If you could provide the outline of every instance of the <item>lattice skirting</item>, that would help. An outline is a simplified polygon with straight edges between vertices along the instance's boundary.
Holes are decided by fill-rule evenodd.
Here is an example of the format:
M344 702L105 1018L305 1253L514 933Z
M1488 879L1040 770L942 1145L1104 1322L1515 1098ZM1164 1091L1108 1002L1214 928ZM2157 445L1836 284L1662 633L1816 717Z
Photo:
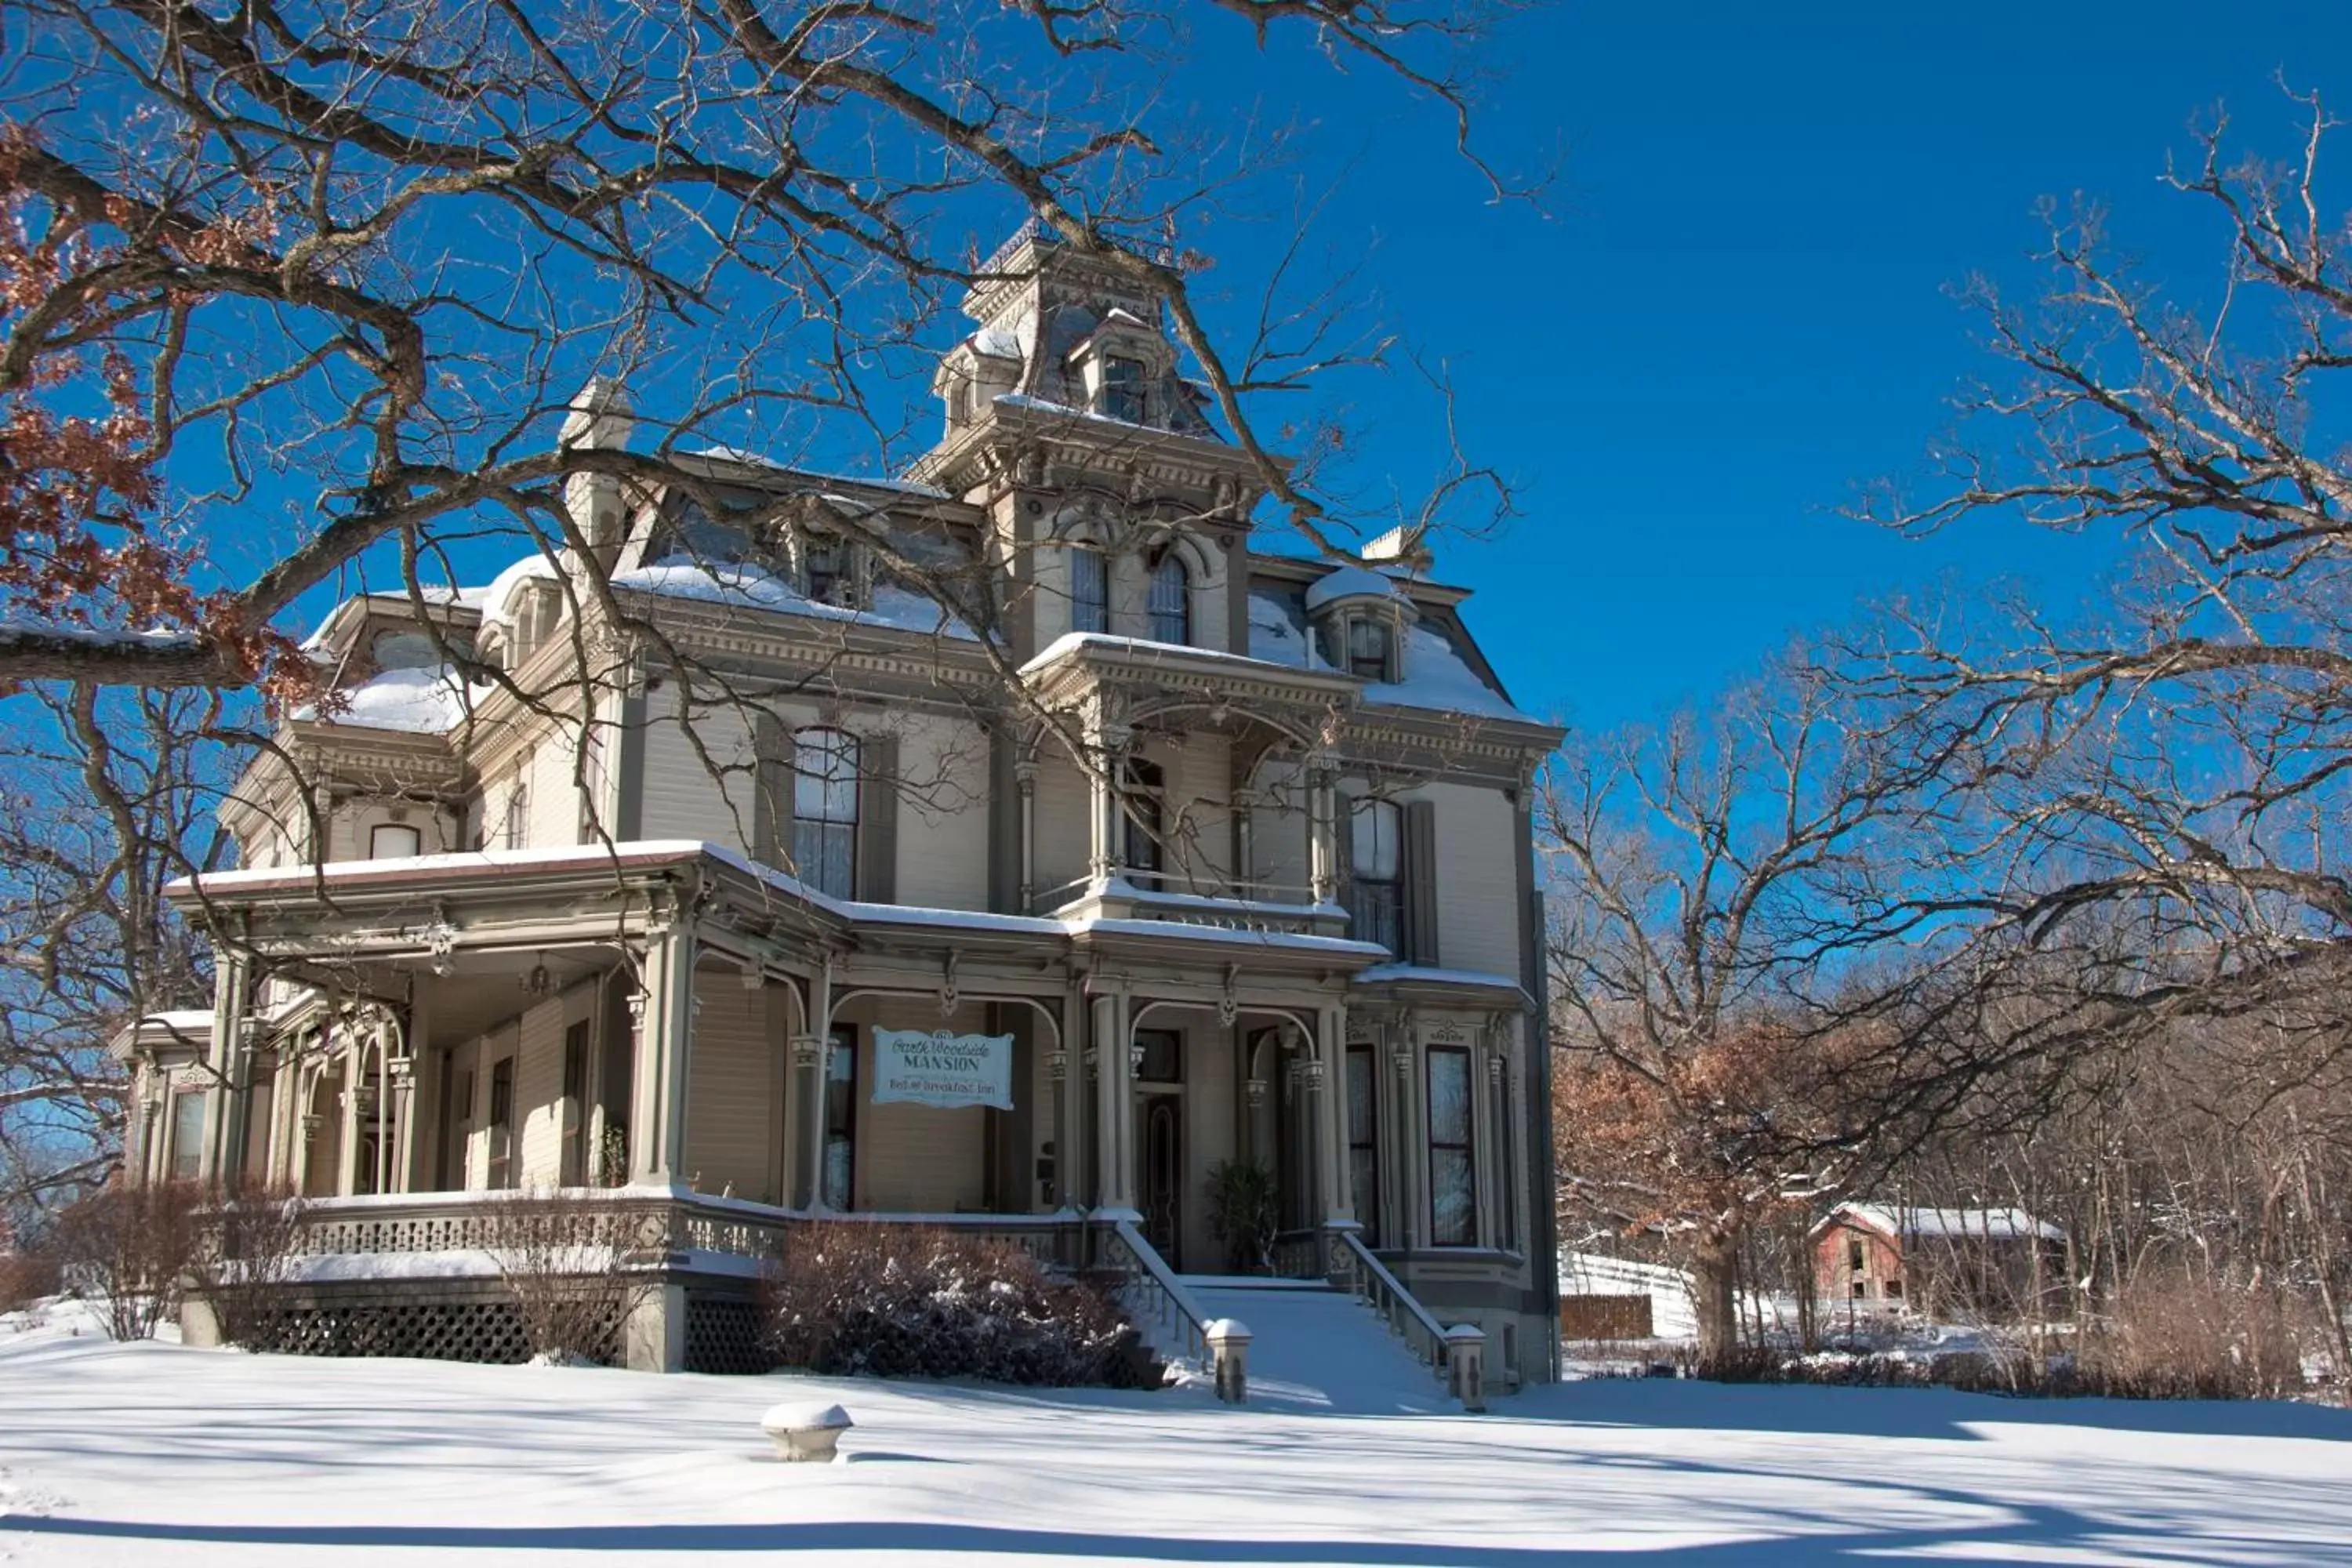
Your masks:
M327 1356L385 1356L511 1364L529 1360L530 1346L516 1301L494 1287L423 1287L374 1284L343 1289L310 1287L288 1289L281 1302L255 1314L251 1348L285 1353Z
M687 1372L726 1374L760 1374L772 1370L777 1363L766 1342L757 1302L748 1296L688 1291L686 1300L684 1367Z

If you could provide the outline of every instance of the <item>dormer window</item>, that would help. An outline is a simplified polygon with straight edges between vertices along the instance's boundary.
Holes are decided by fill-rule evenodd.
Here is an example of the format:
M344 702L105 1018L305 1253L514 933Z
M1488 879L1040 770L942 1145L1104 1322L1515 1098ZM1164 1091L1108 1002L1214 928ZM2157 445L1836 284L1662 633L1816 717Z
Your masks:
M1367 616L1351 618L1347 625L1347 662L1349 673L1365 680L1379 683L1393 682L1392 658L1394 641L1392 628L1383 620Z
M1139 425L1146 422L1147 403L1145 386L1146 367L1140 360L1117 355L1108 355L1104 358L1098 411L1110 418Z
M1070 580L1072 630L1081 633L1103 633L1108 631L1108 585L1107 562L1101 550L1091 546L1075 546L1068 552Z
M1150 581L1149 604L1152 641L1186 646L1192 642L1190 609L1191 584L1182 560L1171 552L1163 558L1154 569Z
M824 536L810 536L803 546L803 574L806 596L814 603L839 604L844 584L843 547L838 540Z

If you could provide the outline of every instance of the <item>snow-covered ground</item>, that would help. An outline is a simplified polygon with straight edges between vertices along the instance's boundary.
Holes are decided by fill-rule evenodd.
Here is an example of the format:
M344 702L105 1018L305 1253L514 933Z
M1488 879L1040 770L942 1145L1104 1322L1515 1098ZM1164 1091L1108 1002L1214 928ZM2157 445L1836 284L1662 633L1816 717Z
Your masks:
M1378 1414L1378 1398L1323 1405L1290 1391L1242 1411L1220 1407L1202 1390L1073 1394L793 1378L656 1377L612 1371L275 1358L0 1328L0 1563L265 1568L319 1563L644 1564L774 1558L814 1562L1355 1563L1508 1568L1550 1563L1798 1563L1934 1560L2094 1563L2352 1563L2352 1415L2308 1406L2014 1402L1945 1393L1604 1380L1531 1392L1482 1415ZM843 1403L858 1422L832 1467L777 1465L755 1423L769 1403L812 1397Z

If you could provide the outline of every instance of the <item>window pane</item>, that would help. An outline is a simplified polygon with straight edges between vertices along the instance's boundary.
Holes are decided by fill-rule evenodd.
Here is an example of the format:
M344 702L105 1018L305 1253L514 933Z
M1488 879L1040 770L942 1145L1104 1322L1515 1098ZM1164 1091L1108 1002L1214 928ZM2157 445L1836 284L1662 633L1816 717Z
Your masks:
M1131 359L1112 356L1106 359L1104 366L1102 412L1112 417L1132 423L1140 423L1144 420L1143 363Z
M421 831L415 826L394 824L381 824L372 830L370 854L372 858L414 858L421 853Z
M1150 605L1153 640L1173 644L1190 643L1189 610L1189 579L1181 561L1171 554L1154 571L1150 584Z
M1349 659L1350 673L1370 680L1383 681L1387 679L1388 626L1381 622L1360 619L1349 623Z
M796 820L854 824L856 819L858 743L855 737L838 731L814 728L797 732L795 740L796 771L794 813Z
M1351 816L1352 872L1360 879L1393 882L1400 876L1401 808L1391 802L1375 800L1360 803Z
M1469 1142L1471 1110L1468 1089L1468 1055L1463 1050L1446 1048L1431 1050L1429 1058L1429 1123L1431 1142L1440 1145L1465 1145Z
M1100 551L1080 545L1070 550L1072 625L1074 631L1097 633L1108 630L1108 584L1106 562Z
M854 878L856 826L854 822L839 823L804 817L795 817L793 851L795 872L803 882L818 891L842 900L854 897Z
M1433 1150L1431 1164L1433 1241L1440 1246L1468 1246L1475 1242L1475 1198L1470 1154L1467 1150Z
M200 1174L205 1099L201 1090L177 1093L173 1102L171 1176L176 1180L194 1180Z

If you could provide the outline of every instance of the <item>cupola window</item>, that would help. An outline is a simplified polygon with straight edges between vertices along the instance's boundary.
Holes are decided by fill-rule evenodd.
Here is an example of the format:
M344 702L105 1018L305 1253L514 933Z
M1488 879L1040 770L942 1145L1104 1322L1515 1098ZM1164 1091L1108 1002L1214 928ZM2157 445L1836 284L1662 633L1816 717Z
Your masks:
M813 535L806 539L803 548L803 571L806 596L813 602L830 605L841 603L844 574L842 570L843 549L839 541L829 536Z
M1149 600L1152 641L1186 646L1192 642L1190 617L1190 578L1182 561L1171 552L1161 560L1151 574Z
M1140 360L1108 354L1103 360L1099 411L1109 417L1132 424L1144 424L1146 419L1145 366Z
M1071 585L1071 629L1082 633L1101 633L1108 631L1108 589L1107 562L1101 550L1088 546L1077 546L1068 552Z
M1348 669L1350 674L1369 681L1385 683L1391 681L1392 629L1384 620L1370 616L1358 616L1349 621L1347 637Z

